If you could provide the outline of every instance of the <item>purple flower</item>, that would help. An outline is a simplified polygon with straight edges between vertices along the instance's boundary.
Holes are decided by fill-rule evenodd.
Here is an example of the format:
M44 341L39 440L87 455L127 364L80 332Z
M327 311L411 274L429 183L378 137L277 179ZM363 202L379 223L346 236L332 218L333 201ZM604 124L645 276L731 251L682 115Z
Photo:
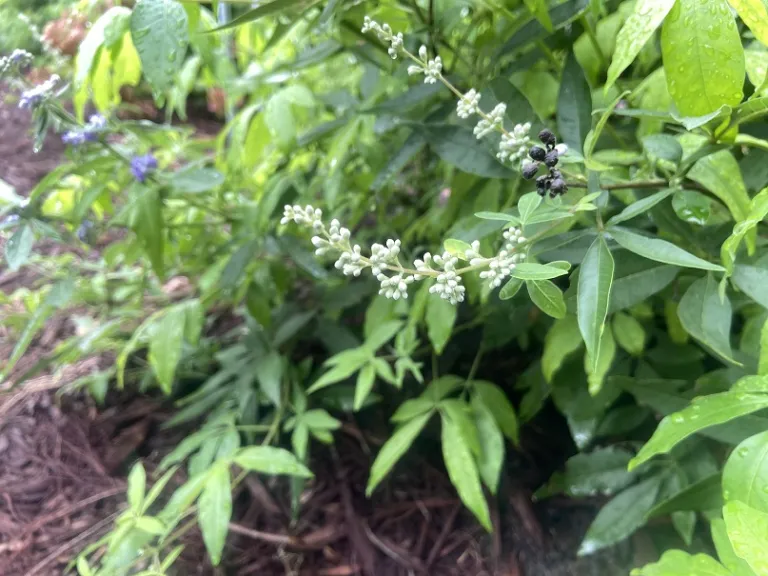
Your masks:
M130 166L130 171L136 180L143 183L147 178L150 172L154 171L158 165L157 160L151 153L141 156L136 156L131 159Z

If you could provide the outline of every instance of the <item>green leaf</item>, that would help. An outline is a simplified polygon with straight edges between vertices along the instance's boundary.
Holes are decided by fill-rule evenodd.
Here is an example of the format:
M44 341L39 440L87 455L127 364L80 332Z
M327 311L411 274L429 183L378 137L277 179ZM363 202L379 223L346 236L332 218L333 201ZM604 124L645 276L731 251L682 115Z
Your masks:
M364 348L347 350L330 358L325 364L334 366L329 371L325 373L308 388L307 393L311 394L335 383L345 380L357 371L371 359L372 353L368 350Z
M503 287L499 290L499 300L508 300L514 297L519 291L523 284L523 281L517 278L510 278Z
M457 308L446 300L435 296L428 299L426 308L425 319L429 339L436 353L440 355L443 351L450 338L457 315Z
M282 356L278 352L272 351L256 360L252 366L261 390L274 406L279 407L282 405L282 388L283 366Z
M639 528L645 524L646 515L653 505L660 488L661 477L652 477L623 491L616 496L602 508L590 526L578 552L580 556L588 555L619 542L630 536Z
M422 133L432 148L443 161L460 169L465 172L488 178L509 178L515 173L500 163L476 137L470 129L462 126L433 124L420 126Z
M533 15L542 25L547 31L552 32L553 30L553 25L549 15L547 1L545 0L525 0L525 4Z
M446 239L444 242L444 247L445 251L452 255L462 259L467 260L465 255L467 250L471 250L471 245L468 243L461 240L453 239Z
M426 424L432 415L432 411L413 418L398 428L381 448L372 466L366 492L367 497L371 494L396 463L405 453Z
M747 439L737 446L728 458L723 469L722 484L723 495L726 501L738 500L762 512L768 512L768 432L764 432Z
M537 192L531 192L523 195L518 202L518 208L521 223L526 223L542 202L542 198Z
M166 529L165 525L161 521L156 518L148 516L142 516L136 519L136 528L150 534L159 536L165 533Z
M715 111L724 105L734 106L741 102L743 95L742 87L745 79L745 65L743 49L737 26L725 0L678 0L663 23L661 41L662 54L669 92L680 114L684 116L701 116ZM690 66L691 61L699 62L697 66Z
M507 55L533 42L549 37L549 32L538 20L531 20L520 27L504 45L497 50L497 56ZM587 10L590 0L567 0L561 4L553 5L549 12L553 28L557 29L571 22Z
M663 21L674 5L676 0L638 0L634 7L634 11L624 23L616 39L616 45L611 63L607 73L607 78L604 90L606 94L621 74L634 60Z
M213 190L220 186L224 182L225 178L223 174L216 170L211 168L201 168L196 166L192 166L180 170L174 173L170 183L175 192L185 194L196 194Z
M762 0L728 0L731 6L735 9L739 16L763 45L768 46L768 10L765 4Z
M726 295L722 300L718 292L718 284L712 275L708 273L707 277L699 279L691 285L681 299L678 309L678 316L683 326L687 332L727 361L737 363L733 358L730 340L732 313L730 301Z
M651 260L683 267L702 269L721 272L725 270L720 266L706 261L693 255L669 242L659 239L640 235L623 228L613 227L608 230L611 236L619 245L628 250Z
M35 238L34 232L29 224L25 223L19 226L11 237L5 244L5 256L10 271L15 272L27 261L31 253Z
M682 221L701 226L706 225L711 217L713 201L703 193L692 190L678 190L673 197L672 206L676 214Z
M612 226L626 221L646 212L656 205L672 195L677 190L671 189L666 189L652 194L633 203L628 206L620 213L614 216L608 220L607 225Z
M760 350L758 366L758 375L768 375L768 321L767 319L761 330L760 343Z
M527 122L532 122L534 131L537 123L537 115L526 96L514 85L506 78L502 77L498 77L491 80L490 86L493 97L500 103L506 104L506 118L513 124L523 124ZM490 102L488 105L492 107L494 103Z
M463 435L462 430L450 417L442 416L442 436L441 440L443 456L448 474L462 501L473 513L483 527L490 532L492 528L488 506L484 496L477 468L467 438Z
M137 186L130 190L137 195L130 208L129 224L139 239L158 277L163 278L164 274L164 224L162 212L162 202L158 190L154 188L142 188Z
M583 145L587 135L591 129L592 101L590 88L585 76L574 55L571 51L567 57L563 70L558 98L557 115L557 125L561 140L581 155L583 152Z
M256 7L235 18L227 23L212 30L209 32L219 32L240 26L267 16L281 12L290 8L300 6L304 4L310 5L318 2L310 0L274 0L270 2L261 3Z
M749 122L756 120L765 115L768 114L768 96L764 97L756 98L743 103L737 107L733 115L732 124L737 125Z
M401 404L389 420L397 423L404 422L430 411L434 409L435 405L433 401L429 398L422 397L407 400Z
M768 514L755 509L740 501L730 501L723 507L723 516L726 526L728 535L736 555L745 560L757 576L764 576L768 567Z
M568 271L558 267L527 262L517 263L510 275L521 280L533 280L535 281L546 280L567 274Z
M227 464L223 462L211 469L207 474L207 478L198 503L198 521L206 548L212 564L217 566L220 562L225 543L232 511L232 500L229 469Z
M669 550L663 554L659 562L647 565L641 568L632 571L631 576L731 576L730 572L715 560L709 556L702 554L691 555L679 550Z
M723 202L728 208L734 219L738 222L746 219L750 209L750 198L743 180L738 163L732 154L725 149L706 156L698 160L689 171L687 175L690 179L700 184Z
M440 402L438 406L442 414L451 420L460 430L465 442L475 456L479 456L481 452L477 429L473 420L469 405L462 400L455 398L448 398Z
M509 214L500 212L482 211L474 214L475 217L488 220L496 220L500 221L509 222L515 225L519 225L521 223L519 218L513 214Z
M590 247L581 263L578 280L577 307L578 325L586 346L591 362L592 372L596 369L599 358L600 344L603 336L610 298L614 272L614 261L603 237L599 236Z
M609 371L615 357L616 349L616 345L610 325L604 325L605 329L599 344L598 353L597 358L592 358L588 352L585 356L585 369L588 379L588 387L589 393L593 396L599 394L602 388L604 379Z
M208 473L206 472L191 478L181 486L177 488L163 509L158 516L162 520L166 523L171 523L177 521L182 514L188 509L198 497L204 488L208 478Z
M683 440L703 429L730 421L734 419L768 407L768 395L732 391L696 397L692 404L680 411L664 417L651 438L643 447L629 465L631 470L657 455L666 453Z
M649 156L653 158L666 160L674 163L679 164L683 156L683 149L681 145L675 137L669 134L650 134L642 138L642 144L644 149Z
M141 0L134 8L131 17L131 37L141 60L142 69L147 80L156 94L166 93L173 84L174 77L183 64L189 41L188 16L182 5L174 0Z
M609 167L594 161L592 157L594 149L601 134L614 110L619 103L629 92L624 92L616 97L610 105L604 110L594 128L587 136L584 145L584 151L585 163L588 168L595 170L604 170Z
M546 381L550 384L554 375L560 368L566 358L581 348L583 342L576 317L571 315L555 322L546 334L541 362L542 371Z
M142 510L145 493L146 483L146 472L141 462L137 462L132 468L127 479L127 498L130 506L134 513L140 514Z
M404 169L418 153L422 150L426 143L424 139L421 135L414 132L410 134L401 147L393 156L391 156L387 163L379 172L371 185L371 190L378 191L382 189L389 180Z
M649 513L649 518L671 514L680 511L687 511L704 512L721 508L723 504L721 481L721 475L717 473L704 478L682 490L670 498L657 504Z
M736 287L743 292L753 300L765 308L768 308L768 291L765 290L768 285L768 269L754 266L742 265L736 265L733 271L732 280Z
M243 469L270 475L286 475L309 478L314 475L290 452L281 448L266 446L249 446L238 451L232 460Z
M561 481L565 493L570 496L576 498L590 497L598 494L611 495L625 488L635 480L635 474L627 471L627 466L631 458L631 453L618 447L607 447L597 449L589 453L581 453L568 459Z
M711 535L719 558L722 563L730 572L734 576L755 576L755 574L748 565L745 560L736 555L731 542L728 536L725 521L721 518L713 518L710 520L711 528Z
M497 493L501 470L505 455L503 435L491 411L478 395L474 395L471 400L474 416L474 421L478 434L480 445L480 454L477 458L477 464L481 478L492 494Z
M366 364L361 370L358 375L355 389L354 402L354 410L358 411L362 408L372 389L375 381L376 372L373 364Z
M341 422L329 414L326 410L320 409L314 409L304 412L301 416L301 421L313 430L335 430L341 428Z
M672 283L679 271L676 267L654 263L636 256L630 253L619 253L611 296L609 312L614 312L626 309L644 301L651 296L659 292Z
M528 293L533 303L546 314L556 319L564 318L566 314L566 304L562 292L555 284L548 280L532 280L526 282Z
M166 395L170 395L173 385L177 366L181 358L186 319L186 313L183 307L175 306L170 308L152 324L150 335L148 358L160 386Z
M371 351L376 351L389 341L400 331L403 326L402 322L396 319L395 321L383 322L375 327L366 338L364 344L365 348Z
M632 316L622 313L617 313L613 319L613 334L618 344L625 350L632 355L637 356L641 355L645 346L646 335L645 330L641 324Z
M519 426L517 417L513 406L501 388L491 382L479 381L472 381L472 388L475 394L484 405L490 411L503 434L515 444L519 444Z

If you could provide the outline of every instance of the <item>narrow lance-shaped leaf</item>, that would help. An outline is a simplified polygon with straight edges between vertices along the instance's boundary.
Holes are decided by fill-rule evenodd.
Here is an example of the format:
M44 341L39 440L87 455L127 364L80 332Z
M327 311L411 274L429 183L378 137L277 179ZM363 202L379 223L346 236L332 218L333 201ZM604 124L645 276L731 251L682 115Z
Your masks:
M635 5L634 11L624 23L616 39L616 46L611 64L608 70L606 83L604 89L607 92L626 68L631 64L647 42L653 35L655 31L662 23L667 15L674 5L676 0L639 0Z
M198 503L198 522L212 565L218 565L221 559L232 511L232 501L229 469L226 463L222 462L214 467L207 475L204 487Z
M723 423L768 407L768 395L732 391L697 397L692 404L681 411L667 416L662 420L651 438L643 447L630 464L630 469L634 468L656 455L666 453L683 440L703 429Z
M637 529L644 525L647 513L652 507L658 493L661 481L660 477L655 476L625 490L616 496L602 508L588 530L579 550L579 555L588 555L621 541L633 534Z
M405 453L431 417L431 412L415 417L397 429L382 447L372 466L366 492L369 496L397 462Z
M691 285L682 298L678 307L678 316L682 325L688 333L727 361L738 364L733 358L730 340L732 317L732 310L730 301L727 295L721 298L718 289L718 284L712 275L708 273L707 277L699 279Z
M17 271L27 260L31 253L35 238L32 228L29 224L25 223L18 227L14 233L5 245L5 254L9 269L12 272Z
M558 99L557 116L557 125L561 139L571 148L582 154L584 141L591 128L592 101L590 88L585 76L572 51L568 56L564 66Z
M669 264L685 267L724 272L722 266L708 262L664 240L644 236L620 227L612 227L608 231L615 241L624 248L648 259Z
M577 312L579 328L591 359L593 371L597 368L599 357L600 344L603 334L609 303L614 271L614 263L613 258L602 236L600 236L592 244L582 262L579 273L578 292L578 305Z
M442 436L441 440L444 459L450 480L455 487L462 501L473 513L481 524L486 530L491 531L492 527L487 503L484 496L477 468L467 440L463 435L460 427L450 417L442 416Z
M271 475L288 475L309 478L313 474L294 455L285 449L267 446L249 446L238 451L232 460L243 469Z
M677 0L664 22L662 29L661 47L669 92L680 114L684 116L700 116L716 111L723 105L736 106L743 97L743 86L745 75L745 60L740 36L734 19L725 0ZM698 62L694 67L690 62Z
M181 357L186 318L185 309L179 306L173 306L153 324L149 346L148 359L163 392L167 395L171 393L177 366Z

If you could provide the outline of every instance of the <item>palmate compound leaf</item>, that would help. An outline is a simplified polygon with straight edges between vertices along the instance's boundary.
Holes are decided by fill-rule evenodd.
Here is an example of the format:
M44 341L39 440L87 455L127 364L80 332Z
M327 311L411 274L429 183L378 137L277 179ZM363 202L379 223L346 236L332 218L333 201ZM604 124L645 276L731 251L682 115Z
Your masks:
M768 407L768 378L760 377L745 377L735 384L730 391L711 395L699 396L688 406L681 411L668 415L662 420L651 438L629 464L631 470L656 455L666 453L683 440L703 429L723 423Z

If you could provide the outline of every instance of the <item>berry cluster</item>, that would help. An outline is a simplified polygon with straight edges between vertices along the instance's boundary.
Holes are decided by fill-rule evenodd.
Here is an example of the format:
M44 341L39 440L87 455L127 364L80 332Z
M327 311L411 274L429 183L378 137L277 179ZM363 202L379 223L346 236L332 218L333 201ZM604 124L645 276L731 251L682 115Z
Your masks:
M549 169L549 173L538 177L536 181L538 195L544 196L548 191L551 198L564 194L569 189L560 171L556 169L561 154L565 152L565 145L557 145L557 140L554 134L548 129L544 129L537 135L546 148L538 146L532 146L528 153L532 161L524 166L522 173L524 178L529 180L536 176L542 163Z

